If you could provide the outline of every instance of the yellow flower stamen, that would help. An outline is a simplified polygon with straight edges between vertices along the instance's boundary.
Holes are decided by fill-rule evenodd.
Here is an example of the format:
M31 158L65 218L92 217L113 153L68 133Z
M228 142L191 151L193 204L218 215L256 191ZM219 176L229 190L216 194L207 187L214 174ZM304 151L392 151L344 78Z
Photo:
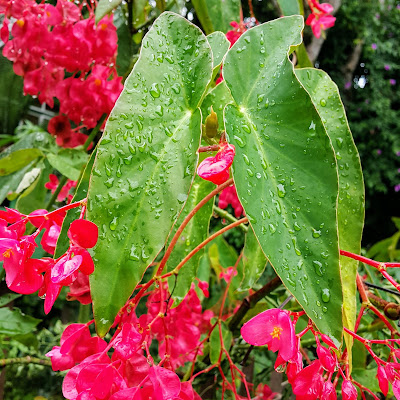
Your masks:
M273 330L270 335L275 339L276 337L279 341L280 340L280 336L283 330L283 328L275 326Z

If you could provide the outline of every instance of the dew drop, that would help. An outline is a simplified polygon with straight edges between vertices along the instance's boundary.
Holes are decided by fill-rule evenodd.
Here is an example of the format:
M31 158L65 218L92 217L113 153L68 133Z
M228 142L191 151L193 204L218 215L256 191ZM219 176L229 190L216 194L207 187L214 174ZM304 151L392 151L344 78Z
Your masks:
M322 300L324 303L328 303L330 300L330 292L329 288L326 288L322 289Z

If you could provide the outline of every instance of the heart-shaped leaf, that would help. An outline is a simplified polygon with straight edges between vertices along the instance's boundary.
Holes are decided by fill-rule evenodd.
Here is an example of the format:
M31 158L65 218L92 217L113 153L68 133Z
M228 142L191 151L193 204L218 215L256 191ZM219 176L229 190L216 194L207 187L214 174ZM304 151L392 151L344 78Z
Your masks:
M100 142L89 189L88 202L88 219L99 226L99 240L92 253L96 267L91 279L91 287L97 331L101 336L107 332L119 310L123 306L142 277L145 270L162 248L187 199L197 163L197 149L200 143L201 127L201 114L198 108L212 73L212 59L211 50L206 38L199 29L183 18L173 13L164 13L155 22L144 39L141 54L108 120L103 138Z
M335 155L320 118L309 96L295 76L293 66L288 57L290 47L300 44L303 19L299 15L282 18L256 27L244 33L227 54L223 68L225 81L236 103L225 107L225 125L229 141L236 145L236 155L233 166L233 174L239 197L255 233L265 254L286 286L321 330L339 342L342 334L342 291L340 283L338 238L336 219L338 184Z

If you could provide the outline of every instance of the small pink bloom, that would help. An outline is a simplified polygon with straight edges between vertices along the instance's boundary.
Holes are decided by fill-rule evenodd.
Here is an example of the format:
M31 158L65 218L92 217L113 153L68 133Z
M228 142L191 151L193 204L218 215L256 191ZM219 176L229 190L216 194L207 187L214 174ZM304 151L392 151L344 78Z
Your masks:
M233 207L235 216L236 218L240 218L240 216L244 214L244 211L237 194L236 187L233 185L224 189L221 193L219 197L219 199L218 206L223 209L227 208L228 205L231 205Z
M393 393L397 400L400 400L400 380L398 379L397 379L392 383Z
M198 175L202 178L206 180L210 181L218 185L223 183L229 179L229 169L232 165L235 154L235 146L230 144L224 144L220 145L220 149L217 154L213 157L209 157L203 160L200 164L197 170Z
M66 295L67 300L70 301L76 300L83 304L90 304L92 301L91 297L89 284L89 280L88 276L80 272L79 272L77 277L75 281L69 286L70 291Z
M379 366L377 370L377 377L379 384L379 386L381 391L384 395L386 398L389 388L389 383L384 367L380 366Z
M293 325L289 315L286 311L279 309L269 309L259 314L243 325L241 332L243 339L248 343L257 346L268 345L269 350L274 351L279 351L279 355L283 360L288 361L295 355L297 350L295 333Z
M72 222L69 228L68 232L68 236L72 242L79 246L83 248L90 248L94 247L98 239L98 229L97 225L87 220L79 219Z
M181 385L179 377L172 371L167 369L156 366L149 368L149 376L154 388L154 400L169 400L175 399L178 394L179 394L181 389Z
M323 389L324 381L322 374L323 370L322 366L319 360L315 360L308 366L299 372L292 385L293 393L296 394L296 400L315 400L320 397Z
M317 347L317 353L318 357L322 364L323 368L329 372L334 372L337 364L337 361L336 356L333 355L329 350L322 346L318 344Z
M336 390L331 381L326 381L324 384L322 391L321 400L336 400L337 398Z
M342 385L342 399L345 400L356 400L357 398L357 391L353 384L352 384L350 380L344 379Z
M51 282L59 284L66 279L76 271L78 270L81 264L83 259L81 255L77 255L70 259L66 256L62 257L54 266L51 271Z

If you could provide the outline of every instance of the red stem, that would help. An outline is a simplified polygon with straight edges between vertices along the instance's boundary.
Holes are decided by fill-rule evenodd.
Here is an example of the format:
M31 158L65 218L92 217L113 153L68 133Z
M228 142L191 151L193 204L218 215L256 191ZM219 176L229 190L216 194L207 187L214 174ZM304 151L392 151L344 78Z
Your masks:
M206 196L205 198L200 201L186 217L177 231L173 237L158 267L156 275L160 275L169 258L171 253L181 234L184 229L189 222L201 207L207 203L213 197L227 187L233 183L233 179L231 178L224 183L220 185Z

